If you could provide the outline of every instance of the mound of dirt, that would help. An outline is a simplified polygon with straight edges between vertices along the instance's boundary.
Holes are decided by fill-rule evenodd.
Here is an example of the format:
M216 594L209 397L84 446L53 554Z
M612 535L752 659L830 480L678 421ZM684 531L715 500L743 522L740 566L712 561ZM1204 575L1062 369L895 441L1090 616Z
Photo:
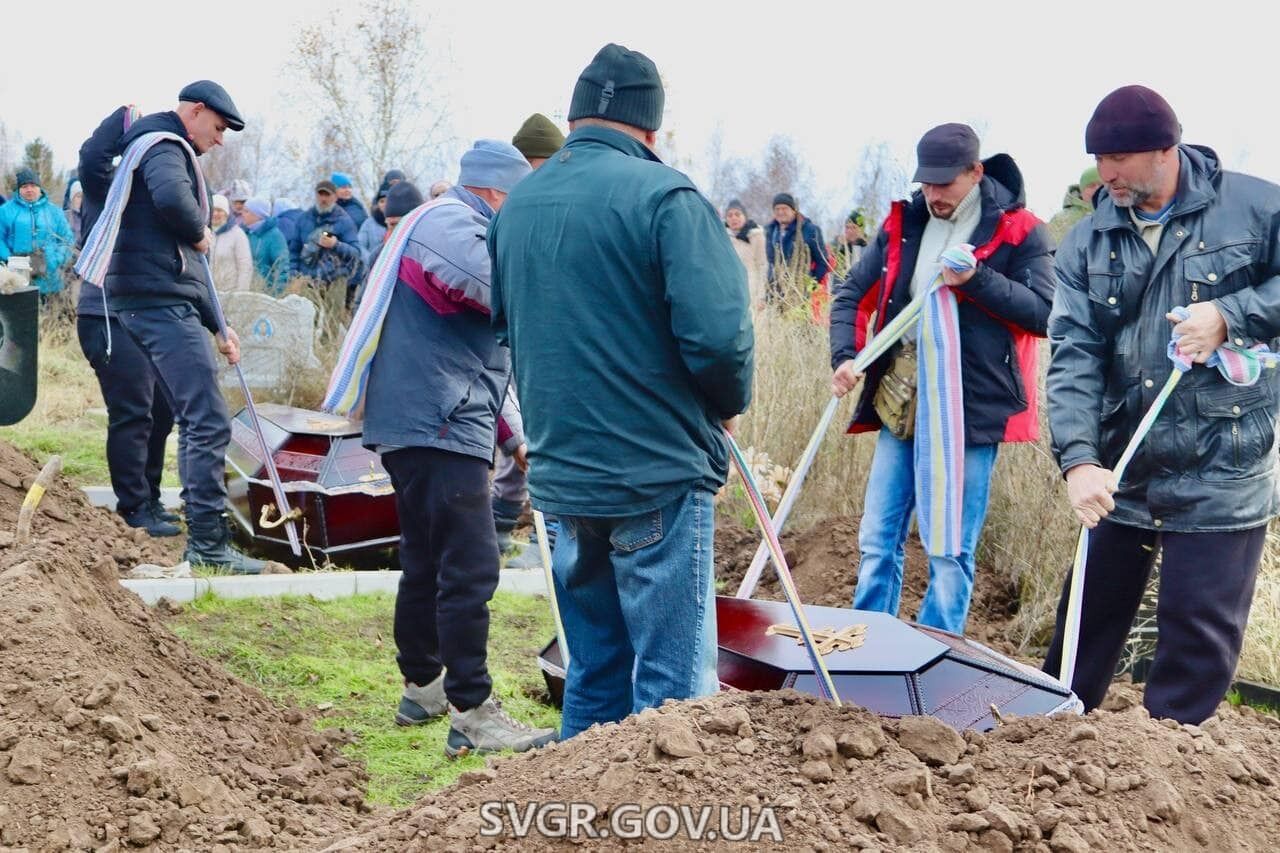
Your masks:
M172 562L174 544L150 539L124 526L114 514L89 506L79 491L64 481L57 482L40 504L30 545L16 546L10 532L26 490L39 469L31 460L0 441L0 520L0 590L0 849L120 851L124 849L214 851L273 849L313 850L358 820L364 774L339 754L338 746L350 736L338 730L319 734L300 711L282 708L188 649L132 594L118 586L119 570L138 561Z
M859 557L857 520L831 517L800 531L786 531L780 539L802 603L849 608L856 585ZM1005 654L1014 654L1017 646L1007 632L1018 606L1017 588L997 572L979 565L965 635ZM716 519L716 578L725 582L722 594L734 595L760 543L760 534L732 520ZM900 617L912 620L919 609L928 581L928 559L917 536L912 534L906 544ZM775 569L770 562L765 569L754 597L772 600L783 600Z
M1271 850L1280 827L1280 721L1225 706L1200 728L1150 720L1130 687L1119 686L1109 708L1081 716L1015 718L989 734L958 734L933 718L882 719L860 708L831 706L800 693L723 693L708 699L667 705L533 753L498 760L393 817L336 843L328 850L414 851L477 848L535 850L563 846L566 841L537 835L537 823L567 833L564 816L541 819L527 803L589 803L598 815L575 826L582 849L616 849L629 845L613 833L648 825L641 809L658 805L650 824L660 834L678 826L670 850L692 847L693 831L754 837L768 849L831 851L855 849L1035 851L1077 853L1093 850ZM531 836L517 839L515 827L529 815ZM721 839L698 849L742 849ZM700 830L698 806L713 806Z

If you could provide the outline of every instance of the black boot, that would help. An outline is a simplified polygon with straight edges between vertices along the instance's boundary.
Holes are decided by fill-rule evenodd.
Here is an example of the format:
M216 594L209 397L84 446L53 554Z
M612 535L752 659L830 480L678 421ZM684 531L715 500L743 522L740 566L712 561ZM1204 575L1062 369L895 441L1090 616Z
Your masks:
M188 542L184 557L193 567L201 565L240 575L252 575L261 574L265 567L265 562L245 555L230 544L230 532L222 514L192 516L188 521Z
M150 504L144 504L132 510L119 513L129 527L145 529L151 537L170 537L179 535L182 531L179 527L168 520L156 516Z
M176 523L181 520L181 516L166 509L159 498L153 498L150 503L153 513L156 517L164 521L172 523Z

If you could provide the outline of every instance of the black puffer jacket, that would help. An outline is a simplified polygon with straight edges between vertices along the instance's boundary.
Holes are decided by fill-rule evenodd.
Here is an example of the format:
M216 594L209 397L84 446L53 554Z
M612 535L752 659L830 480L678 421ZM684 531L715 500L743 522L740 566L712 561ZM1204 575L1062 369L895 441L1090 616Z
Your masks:
M178 142L164 141L154 146L144 157L134 174L130 198L123 215L119 236L104 283L111 310L190 303L197 308L203 324L213 332L218 328L209 295L205 264L193 245L202 240L207 223L198 200L196 168ZM171 111L149 115L137 121L120 141L121 151L142 134L155 131L169 131L186 139L186 131L178 115Z
M1275 347L1280 321L1280 185L1221 170L1216 153L1207 148L1185 145L1180 146L1179 189L1156 256L1141 238L1127 210L1117 207L1103 188L1095 200L1096 210L1069 233L1056 254L1057 291L1048 329L1054 350L1047 380L1053 448L1063 471L1086 462L1112 468L1172 369L1166 353L1172 326L1165 316L1172 308L1211 299L1228 324L1228 339L1244 347L1262 341ZM1247 388L1230 385L1216 370L1197 365L1183 377L1126 472L1111 519L1132 526L1178 532L1245 530L1259 525L1278 514L1275 427L1280 392L1280 370L1264 370L1260 382Z
M1032 363L1021 364L1014 335L1044 336L1053 293L1050 246L1045 227L1040 223L1018 245L1004 244L979 265L971 281L958 291L964 294L958 308L961 344L966 442L971 445L1034 439L1034 421L1009 432L1010 418L1027 411L1037 382ZM857 332L858 314L870 313L863 300L888 271L890 253L888 229L884 227L836 291L831 306L830 338L832 369L858 354ZM1004 213L1026 207L1022 174L1011 157L999 153L984 161L985 173L980 185L981 216L969 242L978 247L990 242ZM898 271L876 328L896 317L911 300L910 286L929 213L922 193L917 191L903 209ZM886 354L869 367L854 414L850 432L869 431L881 425L871 403L891 358Z

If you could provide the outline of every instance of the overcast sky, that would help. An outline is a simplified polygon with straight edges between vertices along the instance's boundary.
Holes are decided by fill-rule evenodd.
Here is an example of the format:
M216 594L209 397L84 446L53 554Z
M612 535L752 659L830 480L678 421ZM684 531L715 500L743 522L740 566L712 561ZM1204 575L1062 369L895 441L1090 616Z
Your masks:
M429 3L437 45L450 43L449 85L457 137L510 137L526 115L538 110L562 119L577 75L601 45L612 40L650 55L669 85L665 129L675 130L679 155L697 161L718 126L730 155L755 155L778 132L791 135L826 193L847 196L858 154L867 143L887 142L908 174L914 164L914 144L923 130L946 121L968 121L983 137L983 156L1005 150L1019 162L1026 179L1030 207L1046 219L1058 209L1064 189L1091 162L1083 150L1083 129L1098 99L1117 86L1136 82L1152 86L1169 100L1185 126L1184 141L1211 145L1229 167L1280 180L1280 113L1272 96L1278 72L1273 47L1280 15L1270 4L1240 2L1133 4L1110 2L960 4L956 2L707 4L658 0L636 5L562 0L555 3ZM36 43L10 44L0 84L0 120L25 140L40 135L52 144L58 167L72 167L79 144L100 118L120 103L135 101L146 111L170 108L183 84L206 76L223 82L245 115L280 117L296 107L284 68L299 24L358 2L230 0L180 9L168 1L98 4L31 3L23 7L23 29L40 34L48 55L20 57Z

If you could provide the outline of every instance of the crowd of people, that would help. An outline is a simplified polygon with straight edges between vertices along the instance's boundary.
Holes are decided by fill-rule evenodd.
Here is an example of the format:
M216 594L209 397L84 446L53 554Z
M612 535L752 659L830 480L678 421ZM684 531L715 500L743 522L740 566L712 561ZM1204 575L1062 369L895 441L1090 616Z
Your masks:
M553 577L569 658L561 737L662 703L716 691L713 497L728 475L727 437L752 399L755 312L798 296L829 329L833 395L860 390L848 432L877 435L860 528L855 608L899 613L905 541L914 515L929 559L929 585L915 620L957 634L965 630L994 462L1001 444L1039 439L1039 338L1052 340L1045 406L1071 509L1092 534L1084 566L1079 665L1064 676L1089 709L1100 704L1155 559L1163 554L1158 643L1145 697L1151 714L1197 724L1214 711L1235 671L1268 521L1277 514L1277 371L1260 369L1280 327L1280 186L1225 170L1212 149L1183 143L1175 112L1156 91L1127 85L1104 97L1086 124L1085 151L1094 157L1050 229L1026 208L1023 175L1009 153L982 154L980 137L967 124L941 123L919 137L914 191L874 226L855 209L832 245L784 188L762 227L737 200L717 211L685 175L662 164L654 150L665 104L663 82L649 57L612 43L595 55L571 89L568 138L546 116L531 115L510 139L479 139L461 158L457 186L434 184L424 196L400 171L387 172L368 213L341 172L316 182L310 208L258 198L242 180L215 196L205 188L197 157L245 125L228 93L210 80L184 87L175 110L142 117L126 106L107 117L82 148L74 216L63 217L28 173L0 217L7 252L46 246L40 283L66 259L54 247L83 243L80 336L109 406L108 454L123 515L158 536L179 531L156 501L163 437L177 421L189 559L251 574L262 565L231 547L222 515L228 423L208 334L232 363L240 357L234 329L221 334L210 307L204 257L223 288L240 288L252 269L275 289L295 275L345 285L359 303L324 403L327 410L364 418L363 440L391 474L402 527L395 635L405 687L394 719L408 726L449 714L448 752L535 748L558 735L511 718L494 699L487 667L488 610L505 544L527 499L554 523ZM1071 579L1067 579L1045 670L1059 675ZM1183 374L1164 415L1138 429L1172 369ZM111 182L133 182L127 205L108 201ZM869 364L861 356L875 339L891 343ZM1122 482L1114 474L1122 455L1137 448Z
M315 183L313 204L304 207L288 197L255 196L248 181L238 178L211 196L209 263L219 292L256 290L281 297L294 281L314 288L345 287L348 308L389 230L399 218L422 202L423 196L400 169L387 170L368 209L355 195L352 177L339 171ZM12 197L0 196L0 264L9 264L11 258L25 258L22 268L30 283L39 289L43 306L78 305L81 280L72 270L85 234L84 189L79 168L70 171L61 207L49 198L44 182L34 170L24 167L12 174ZM451 186L442 179L431 184L429 198L436 198Z

